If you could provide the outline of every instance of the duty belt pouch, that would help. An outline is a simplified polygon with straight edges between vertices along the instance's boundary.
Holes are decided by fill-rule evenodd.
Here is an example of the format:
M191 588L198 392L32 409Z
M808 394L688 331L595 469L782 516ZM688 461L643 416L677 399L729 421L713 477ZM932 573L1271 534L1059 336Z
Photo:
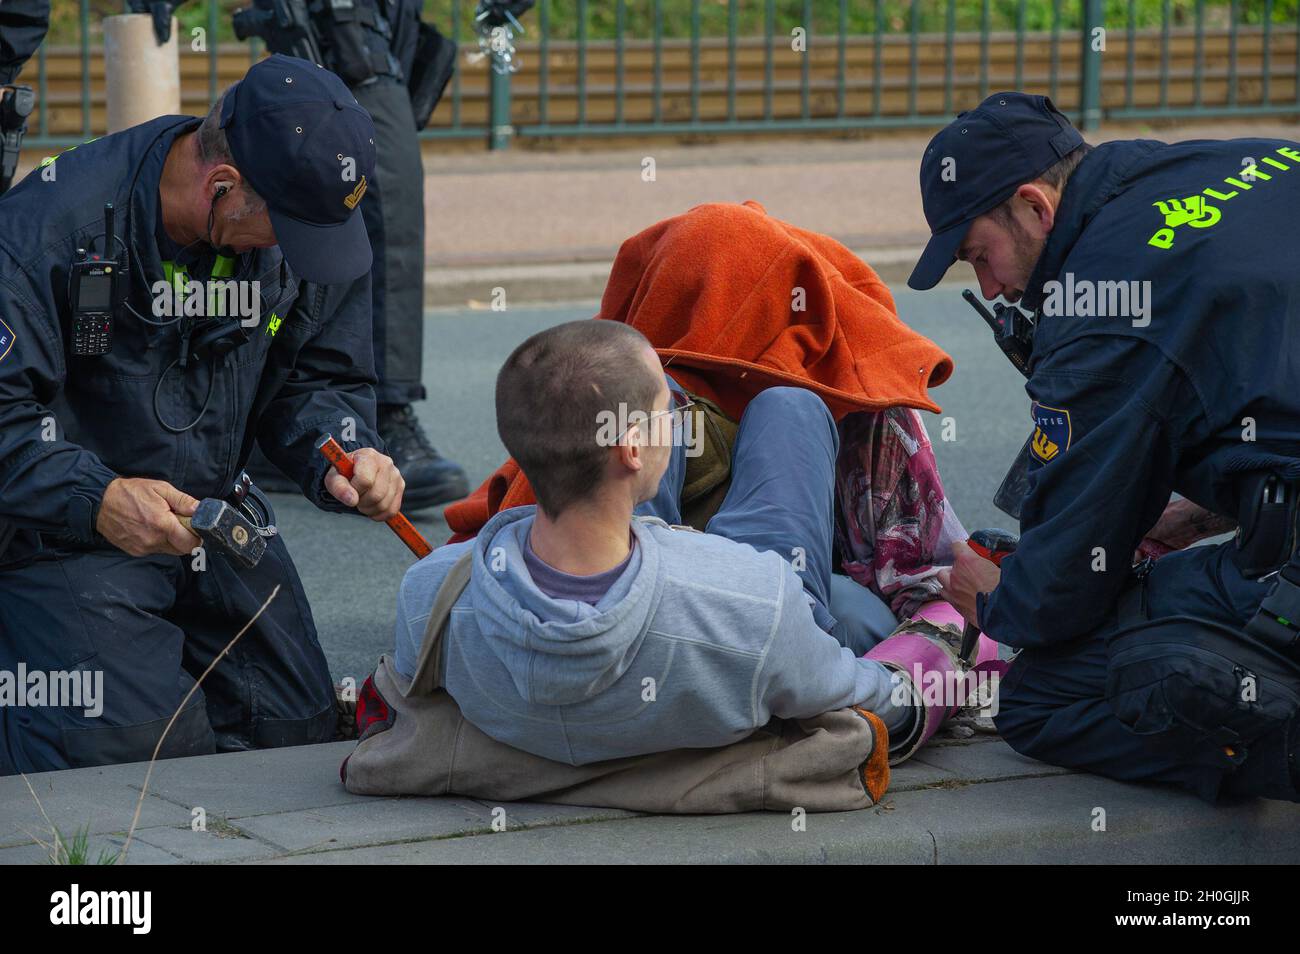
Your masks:
M1190 616L1177 616L1124 624L1107 638L1109 657L1106 696L1117 717L1136 734L1155 737L1174 745L1202 743L1246 745L1291 719L1300 707L1300 665L1256 638L1227 625Z
M457 45L445 37L431 24L420 20L414 58L408 83L408 93L417 130L424 130L432 114L455 70Z
M1257 578L1285 563L1297 540L1297 524L1300 520L1300 483L1290 483L1269 472L1246 474L1242 479L1234 561L1246 578Z
M1028 492L1028 475L1032 442L1032 435L1022 447L995 494L993 501L997 508L1016 520L1020 519L1024 501Z
M324 0L322 12L316 20L323 35L322 39L327 46L331 69L351 88L377 76L367 42L365 20L374 23L375 11L372 7L358 7L353 0Z

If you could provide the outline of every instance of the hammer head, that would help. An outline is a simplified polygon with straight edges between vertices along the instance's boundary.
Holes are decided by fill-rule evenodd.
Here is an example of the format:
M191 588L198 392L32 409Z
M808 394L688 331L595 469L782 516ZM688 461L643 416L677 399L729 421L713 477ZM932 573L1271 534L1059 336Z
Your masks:
M240 565L250 569L256 566L266 550L266 542L248 518L227 502L216 498L204 498L189 521L190 528L208 546L223 553Z

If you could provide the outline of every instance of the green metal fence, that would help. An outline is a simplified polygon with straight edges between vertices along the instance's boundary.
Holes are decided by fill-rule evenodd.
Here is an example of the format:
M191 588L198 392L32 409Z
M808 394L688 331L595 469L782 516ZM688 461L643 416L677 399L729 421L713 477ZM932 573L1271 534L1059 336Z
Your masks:
M526 34L514 38L522 68L512 74L497 73L479 49L472 0L426 0L424 15L462 46L458 70L424 138L481 138L499 149L516 137L590 137L824 131L937 126L997 89L1016 88L1049 94L1080 125L1089 129L1101 121L1300 114L1300 18L1296 0L544 0L523 18ZM40 88L33 144L65 144L100 132L102 91L101 17L120 8L120 0L55 0L57 26L22 79ZM212 0L180 8L185 111L197 112L264 51L256 43L243 50L230 36L230 15L239 0ZM187 48L196 27L210 39L202 53Z

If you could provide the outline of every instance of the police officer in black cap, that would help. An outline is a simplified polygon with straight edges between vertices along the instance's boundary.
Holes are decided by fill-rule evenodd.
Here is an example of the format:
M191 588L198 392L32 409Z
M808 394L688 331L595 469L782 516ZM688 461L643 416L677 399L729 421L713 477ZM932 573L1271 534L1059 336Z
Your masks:
M322 509L386 519L400 509L404 482L376 435L370 319L371 252L358 208L375 164L373 123L337 76L302 60L276 55L254 66L203 119L172 115L74 147L29 175L0 202L0 517L13 535L0 558L0 671L82 675L97 698L0 707L0 775L146 759L196 679L277 588L281 590L180 713L161 750L171 756L327 741L335 729L335 696L304 593L265 496L240 478L254 441ZM206 546L181 523L205 497L230 499L256 516L267 550L251 570ZM350 482L326 465L313 444L332 433L356 461ZM107 269L117 277L112 286L91 283Z
M1297 800L1300 780L1300 555L1296 532L1300 471L1300 250L1292 235L1300 196L1300 144L1270 139L1183 142L1117 141L1091 148L1046 97L999 92L934 136L921 162L921 189L932 236L908 283L927 290L958 260L971 264L984 298L1018 303L1035 317L1027 384L1033 428L1018 550L996 567L964 546L943 579L947 599L993 638L1021 650L1002 685L997 727L1014 749L1046 761L1126 780L1177 783L1210 800L1231 793ZM1237 537L1220 545L1187 546L1235 525Z

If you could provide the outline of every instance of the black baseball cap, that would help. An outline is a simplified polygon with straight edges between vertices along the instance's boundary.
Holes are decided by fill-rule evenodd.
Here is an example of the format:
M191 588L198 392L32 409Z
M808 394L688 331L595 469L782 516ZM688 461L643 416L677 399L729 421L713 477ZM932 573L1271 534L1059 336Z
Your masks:
M1084 142L1083 137L1046 96L1003 91L987 98L976 109L962 113L931 140L921 161L920 182L924 212L932 235L907 284L920 291L934 287L952 264L973 220L1010 198L1021 184L1030 182Z
M358 206L374 173L376 157L374 122L337 75L307 60L275 54L252 66L224 98L221 120L236 167L265 201L278 244L293 271L308 281L323 283L350 282L371 270L372 251Z

